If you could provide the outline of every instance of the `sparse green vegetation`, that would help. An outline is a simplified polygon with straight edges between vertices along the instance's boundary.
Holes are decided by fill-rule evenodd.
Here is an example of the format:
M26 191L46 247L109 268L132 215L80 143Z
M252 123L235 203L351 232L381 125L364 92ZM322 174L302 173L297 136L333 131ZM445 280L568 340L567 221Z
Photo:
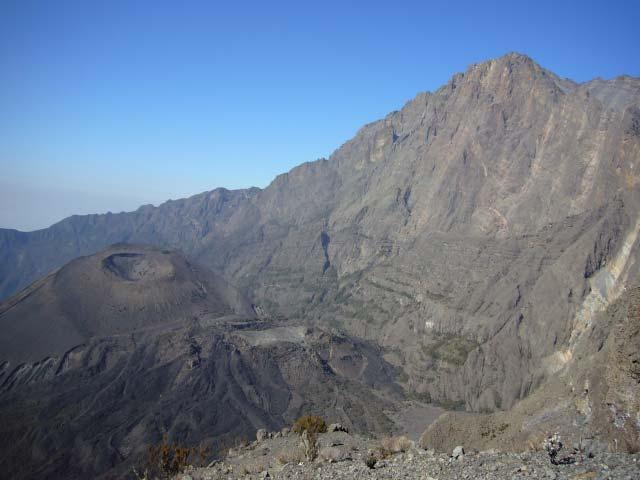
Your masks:
M435 359L440 360L453 365L460 366L465 363L470 352L475 349L478 345L475 341L466 337L449 334L441 334L437 337L435 342L428 345L422 345L421 350L424 355L429 356Z
M424 392L407 391L407 397L410 399L415 400L426 403L433 403L432 398L429 392L428 391Z
M347 288L345 287L346 288L341 288L337 293L334 299L334 302L338 304L344 304L348 302L348 301L352 296L352 292L351 288ZM349 287L352 287L352 285L349 285Z
M434 404L441 407L446 410L455 411L465 411L465 402L462 400L446 400L434 401Z
M503 423L498 426L492 426L480 432L483 438L494 439L500 434L504 432L509 428L509 424Z
M393 295L399 295L404 297L412 301L414 300L413 295L401 290L396 290L390 287L381 284L370 279L367 279L368 283L374 287L387 292Z
M360 320L364 320L368 324L375 323L375 318L370 312L370 308L367 306L361 300L352 299L352 300L349 306L353 309L353 317Z

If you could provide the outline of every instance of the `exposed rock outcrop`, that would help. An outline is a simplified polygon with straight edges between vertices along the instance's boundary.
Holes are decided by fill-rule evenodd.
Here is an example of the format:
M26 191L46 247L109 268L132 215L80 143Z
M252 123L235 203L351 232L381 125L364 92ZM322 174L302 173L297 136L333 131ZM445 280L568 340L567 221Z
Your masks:
M438 418L422 435L420 442L425 448L434 448L440 451L448 451L459 442L477 449L497 448L502 450L517 451L536 448L549 432L559 432L567 445L577 445L589 452L636 452L640 450L640 379L638 375L638 357L640 350L640 287L629 288L605 310L595 315L589 325L576 334L573 347L563 358L561 367L554 365L554 374L531 395L518 403L510 411L485 414L450 412Z
M407 388L432 400L479 410L510 407L544 379L543 360L567 346L576 321L601 298L591 298L594 287L614 292L637 272L638 241L627 242L640 217L640 137L638 132L640 81L629 76L578 84L555 76L524 55L512 54L469 67L435 92L420 93L398 111L368 125L327 159L303 164L276 178L267 188L232 191L222 189L130 213L71 217L45 230L29 233L3 230L0 234L0 293L10 294L65 262L119 241L150 243L182 250L189 258L214 269L245 292L262 315L305 318L310 323L336 326L388 348L390 357L408 375ZM626 249L628 254L613 277L593 279ZM604 294L603 307L611 300Z
M321 453L314 462L299 462L298 437L271 439L257 446L249 445L235 451L209 468L188 468L188 476L194 480L201 480L221 478L230 479L262 479L266 474L275 479L314 479L321 480L365 478L439 480L474 479L509 480L515 478L556 479L585 479L592 478L635 479L640 471L639 455L620 454L598 452L591 455L568 446L560 450L559 454L565 462L552 463L547 452L539 450L515 454L493 451L470 451L439 454L432 451L409 446L397 452L379 456L379 441L359 436L335 432L320 435L318 440ZM180 474L177 480L184 480Z

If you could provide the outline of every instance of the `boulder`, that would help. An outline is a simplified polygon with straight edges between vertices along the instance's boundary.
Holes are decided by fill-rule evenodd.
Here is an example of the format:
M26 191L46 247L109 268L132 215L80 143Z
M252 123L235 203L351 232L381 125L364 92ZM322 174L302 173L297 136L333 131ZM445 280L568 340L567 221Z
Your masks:
M330 432L343 432L348 433L348 429L346 427L339 423L333 423L328 426L327 431Z
M256 433L256 440L259 442L261 442L270 437L268 433L267 430L263 429L259 429Z

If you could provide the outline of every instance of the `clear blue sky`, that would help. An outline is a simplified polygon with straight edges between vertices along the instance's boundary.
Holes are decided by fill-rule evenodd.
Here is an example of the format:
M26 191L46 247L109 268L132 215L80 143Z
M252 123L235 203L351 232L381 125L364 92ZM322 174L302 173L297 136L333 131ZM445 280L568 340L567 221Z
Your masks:
M578 81L626 74L640 76L640 1L437 1L290 2L147 1L68 1L2 0L0 4L0 227L27 229L44 227L72 213L118 211L223 186L230 188L267 185L275 175L307 160L327 156L362 125L398 108L419 91L433 90L470 64L513 51L526 53L547 68Z

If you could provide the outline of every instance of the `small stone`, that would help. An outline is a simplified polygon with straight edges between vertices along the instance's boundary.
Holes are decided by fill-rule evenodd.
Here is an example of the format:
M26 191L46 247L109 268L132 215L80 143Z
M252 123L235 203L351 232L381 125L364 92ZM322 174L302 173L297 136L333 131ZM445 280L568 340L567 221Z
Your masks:
M348 429L341 424L339 423L333 423L328 426L327 431L330 432L343 432L348 433Z
M457 459L459 457L464 455L464 448L461 446L456 446L453 451L452 456Z
M262 479L271 478L271 477L268 471L264 471L260 473L260 479Z
M380 460L375 463L375 469L384 468L388 466L388 462L384 460Z
M258 429L256 433L256 438L257 442L261 442L267 438L268 438L268 432L264 429Z
M189 475L183 475L181 478L181 480L194 480L192 479L194 478Z

